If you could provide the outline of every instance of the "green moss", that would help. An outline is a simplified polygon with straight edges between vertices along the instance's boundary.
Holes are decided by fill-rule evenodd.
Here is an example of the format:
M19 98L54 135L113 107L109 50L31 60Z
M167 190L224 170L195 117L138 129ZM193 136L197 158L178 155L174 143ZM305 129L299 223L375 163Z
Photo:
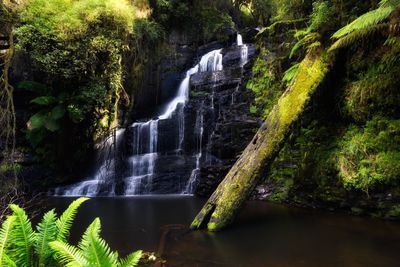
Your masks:
M209 222L211 223L208 223L207 228L209 231L216 231L218 228L217 224L213 222Z
M326 63L324 63L321 57L314 59L309 56L302 61L299 67L297 74L294 79L293 85L291 87L291 92L286 94L284 97L280 98L278 102L279 112L279 123L285 125L289 125L292 121L296 120L304 106L312 91L315 90L325 76L327 69Z
M279 65L278 60L270 56L270 52L266 48L262 47L258 56L252 68L251 76L246 85L247 89L251 90L255 95L256 105L257 109L261 111L261 117L266 118L274 105L284 90L284 88L281 83L280 75L277 69Z

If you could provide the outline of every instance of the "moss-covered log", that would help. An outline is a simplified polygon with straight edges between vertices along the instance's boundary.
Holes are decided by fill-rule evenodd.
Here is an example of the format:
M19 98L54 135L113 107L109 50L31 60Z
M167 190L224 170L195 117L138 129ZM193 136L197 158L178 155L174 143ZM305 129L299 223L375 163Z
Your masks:
M243 153L219 186L209 199L203 208L194 220L191 226L192 229L198 229L206 225L210 231L217 231L231 223L237 213L257 184L262 175L268 168L279 151L291 127L297 120L309 101L312 95L321 84L325 77L329 69L329 58L325 53L319 52L320 53L313 52L308 54L300 65L298 72L294 80L278 101L261 127Z

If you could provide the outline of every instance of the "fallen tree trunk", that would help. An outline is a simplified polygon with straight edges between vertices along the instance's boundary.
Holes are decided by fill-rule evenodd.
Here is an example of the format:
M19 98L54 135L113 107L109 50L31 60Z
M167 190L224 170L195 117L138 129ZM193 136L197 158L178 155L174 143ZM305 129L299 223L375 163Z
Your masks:
M325 53L309 53L301 63L297 74L292 83L280 98L259 130L251 142L244 151L241 156L209 199L192 223L191 228L198 229L207 226L210 231L216 231L225 227L230 224L257 184L263 173L270 165L283 145L285 138L289 132L290 128L297 120L308 103L312 95L321 84L329 70L329 59Z

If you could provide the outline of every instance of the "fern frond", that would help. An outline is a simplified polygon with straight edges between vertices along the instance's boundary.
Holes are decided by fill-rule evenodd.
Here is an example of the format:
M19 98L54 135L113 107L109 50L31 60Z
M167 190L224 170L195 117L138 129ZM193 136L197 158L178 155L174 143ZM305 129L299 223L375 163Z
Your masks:
M3 223L0 232L0 266L2 266L7 260L5 259L9 257L6 255L6 251L10 244L10 238L12 229L13 229L16 218L15 216L9 216Z
M329 49L329 51L335 50L341 48L349 46L357 42L357 41L364 40L378 34L384 33L388 28L388 24L379 24L367 28L355 31L341 38L334 43Z
M96 218L92 223L87 229L84 234L80 242L79 247L83 253L83 255L88 262L90 266L97 267L113 267L117 264L118 257L116 253L112 252L110 248L104 240L100 237L101 225L99 218Z
M34 235L31 223L29 219L24 210L15 204L11 204L10 207L16 219L15 222L15 226L12 232L12 242L13 248L12 252L10 256L15 262L17 266L24 267L28 267L32 266L31 262L32 258L32 246L34 239Z
M75 218L77 211L81 204L88 200L88 198L82 198L84 197L74 200L56 222L57 231L57 235L56 240L62 241L66 241L67 237L68 239L70 229Z
M118 263L117 267L135 267L139 263L140 259L142 256L143 252L140 250L138 251L137 251L128 255L127 257L123 259Z
M78 249L61 241L54 241L49 244L51 248L55 251L55 257L58 262L59 263L63 266L70 267L86 267L90 266L86 260L85 259L82 252Z
M381 0L379 4L380 7L395 7L399 5L400 5L400 0Z
M318 33L314 32L311 32L307 34L295 44L291 50L290 55L289 53L289 58L292 58L297 52L300 48L306 46L311 43L313 43L320 38L320 35Z
M49 246L49 242L55 241L57 233L57 229L56 224L57 217L54 209L44 214L42 221L38 224L37 228L37 232L35 235L35 239L34 246L36 254L38 258L38 266L42 267L48 266L49 261L52 259L52 254L53 252Z
M300 64L301 63L296 63L287 70L286 70L282 79L283 82L290 83L296 75L297 75Z
M387 19L394 9L394 7L392 6L389 6L385 7L381 7L366 13L362 15L346 26L342 28L333 34L332 38L338 39L356 31L367 29L370 27L375 26L380 23Z
M1 262L0 266L5 267L17 267L16 263L14 261L9 258L7 254L4 254L4 258L2 264Z

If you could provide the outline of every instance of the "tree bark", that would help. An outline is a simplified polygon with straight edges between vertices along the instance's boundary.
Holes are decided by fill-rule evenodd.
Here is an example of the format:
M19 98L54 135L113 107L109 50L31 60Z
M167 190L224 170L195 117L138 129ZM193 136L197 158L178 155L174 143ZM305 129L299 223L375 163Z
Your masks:
M191 229L198 229L207 226L208 230L215 231L222 229L231 223L265 172L267 170L281 148L292 125L297 121L313 94L322 83L329 69L328 57L325 52L309 52L301 63L297 74L294 80L278 101L251 142L244 151L241 156L209 199L192 223Z

